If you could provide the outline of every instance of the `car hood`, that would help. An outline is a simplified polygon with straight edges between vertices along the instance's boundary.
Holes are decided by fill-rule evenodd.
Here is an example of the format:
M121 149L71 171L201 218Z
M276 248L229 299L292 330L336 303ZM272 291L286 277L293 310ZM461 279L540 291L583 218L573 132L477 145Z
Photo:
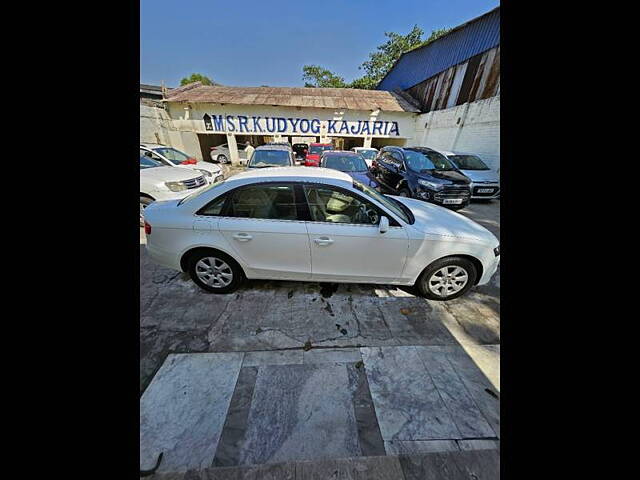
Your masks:
M369 172L344 172L359 182L364 184L365 186L375 187L379 184Z
M451 171L435 170L427 174L418 174L419 177L429 180L429 176L439 179L451 181L455 184L468 184L469 182L468 178L460 172L456 171Z
M499 175L495 171L491 170L461 170L462 173L469 178L474 182L499 182Z
M464 238L473 240L488 244L493 247L497 246L499 242L495 235L481 225L466 217L460 214L437 205L406 197L390 196L405 205L409 208L415 217L415 221L412 227L423 233L451 237Z
M193 170L204 170L209 172L214 175L218 175L222 173L222 168L217 165L212 164L207 162L200 161L195 164L187 165L179 165L179 167L186 168Z
M183 181L202 176L202 173L192 169L171 167L169 166L165 166L161 167L155 167L140 170L140 177L152 182L162 182Z

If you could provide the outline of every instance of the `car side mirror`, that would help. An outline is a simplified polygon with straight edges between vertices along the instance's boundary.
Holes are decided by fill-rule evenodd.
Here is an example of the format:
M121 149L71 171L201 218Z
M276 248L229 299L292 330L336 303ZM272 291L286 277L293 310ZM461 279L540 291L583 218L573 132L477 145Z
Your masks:
M385 216L381 216L379 223L379 232L382 234L386 233L389 229L389 221L387 217Z

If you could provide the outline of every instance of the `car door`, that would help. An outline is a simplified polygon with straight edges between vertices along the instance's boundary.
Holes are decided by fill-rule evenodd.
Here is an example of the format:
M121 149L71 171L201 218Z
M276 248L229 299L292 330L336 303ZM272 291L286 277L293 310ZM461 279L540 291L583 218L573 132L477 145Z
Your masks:
M408 236L405 230L388 214L355 192L328 185L314 184L305 184L303 188L311 219L307 224L311 254L311 279L321 281L338 281L383 283L391 282L400 277L407 257L408 243ZM379 233L379 219L383 214L389 218L391 226L387 232Z
M310 280L311 264L308 236L304 220L298 220L298 205L296 204L294 186L290 183L262 183L243 186L229 193L217 227L232 254L251 271L245 272L249 277L300 280Z

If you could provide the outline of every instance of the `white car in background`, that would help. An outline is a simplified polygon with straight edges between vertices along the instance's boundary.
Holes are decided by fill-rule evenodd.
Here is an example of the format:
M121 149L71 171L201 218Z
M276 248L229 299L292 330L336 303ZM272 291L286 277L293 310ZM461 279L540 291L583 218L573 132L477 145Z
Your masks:
M360 147L355 147L350 150L363 156L368 167L371 168L373 159L375 159L376 155L378 154L378 150L374 148Z
M229 293L237 289L245 278L333 282L415 285L421 294L430 299L449 300L462 295L475 285L487 284L500 263L499 240L486 228L459 214L436 205L410 198L386 196L362 184L345 173L333 169L300 167L276 167L245 171L182 199L151 204L145 212L146 249L153 260L172 269L188 272L194 282L203 289L215 293Z
M159 201L177 199L181 199L194 192L200 190L209 184L202 174L191 169L175 168L171 166L166 166L162 163L147 156L141 154L140 159L140 224L143 225L144 219L144 213L147 207L155 201Z
M204 175L208 183L214 183L224 178L223 172L220 166L205 162L199 162L194 158L172 147L158 144L140 143L140 155L145 155L149 156L153 159L162 163L167 166L189 169L198 171Z
M488 200L495 199L500 197L500 183L499 174L486 165L477 155L470 153L446 151L439 150L439 152L445 155L456 167L459 171L470 179L471 200Z

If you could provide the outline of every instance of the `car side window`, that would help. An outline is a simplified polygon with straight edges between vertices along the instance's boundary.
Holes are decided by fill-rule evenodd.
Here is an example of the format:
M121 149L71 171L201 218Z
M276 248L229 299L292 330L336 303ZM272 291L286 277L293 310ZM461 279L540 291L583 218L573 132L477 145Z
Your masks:
M314 185L305 185L304 190L309 207L312 221L321 222L352 224L377 225L379 222L379 211L374 205L359 197L334 188Z
M223 207L224 207L227 195L222 195L210 203L197 214L204 215L217 216L221 215Z
M297 220L297 210L293 185L287 184L269 184L243 187L232 192L228 211L225 212L225 216L240 218L269 219L284 220Z

